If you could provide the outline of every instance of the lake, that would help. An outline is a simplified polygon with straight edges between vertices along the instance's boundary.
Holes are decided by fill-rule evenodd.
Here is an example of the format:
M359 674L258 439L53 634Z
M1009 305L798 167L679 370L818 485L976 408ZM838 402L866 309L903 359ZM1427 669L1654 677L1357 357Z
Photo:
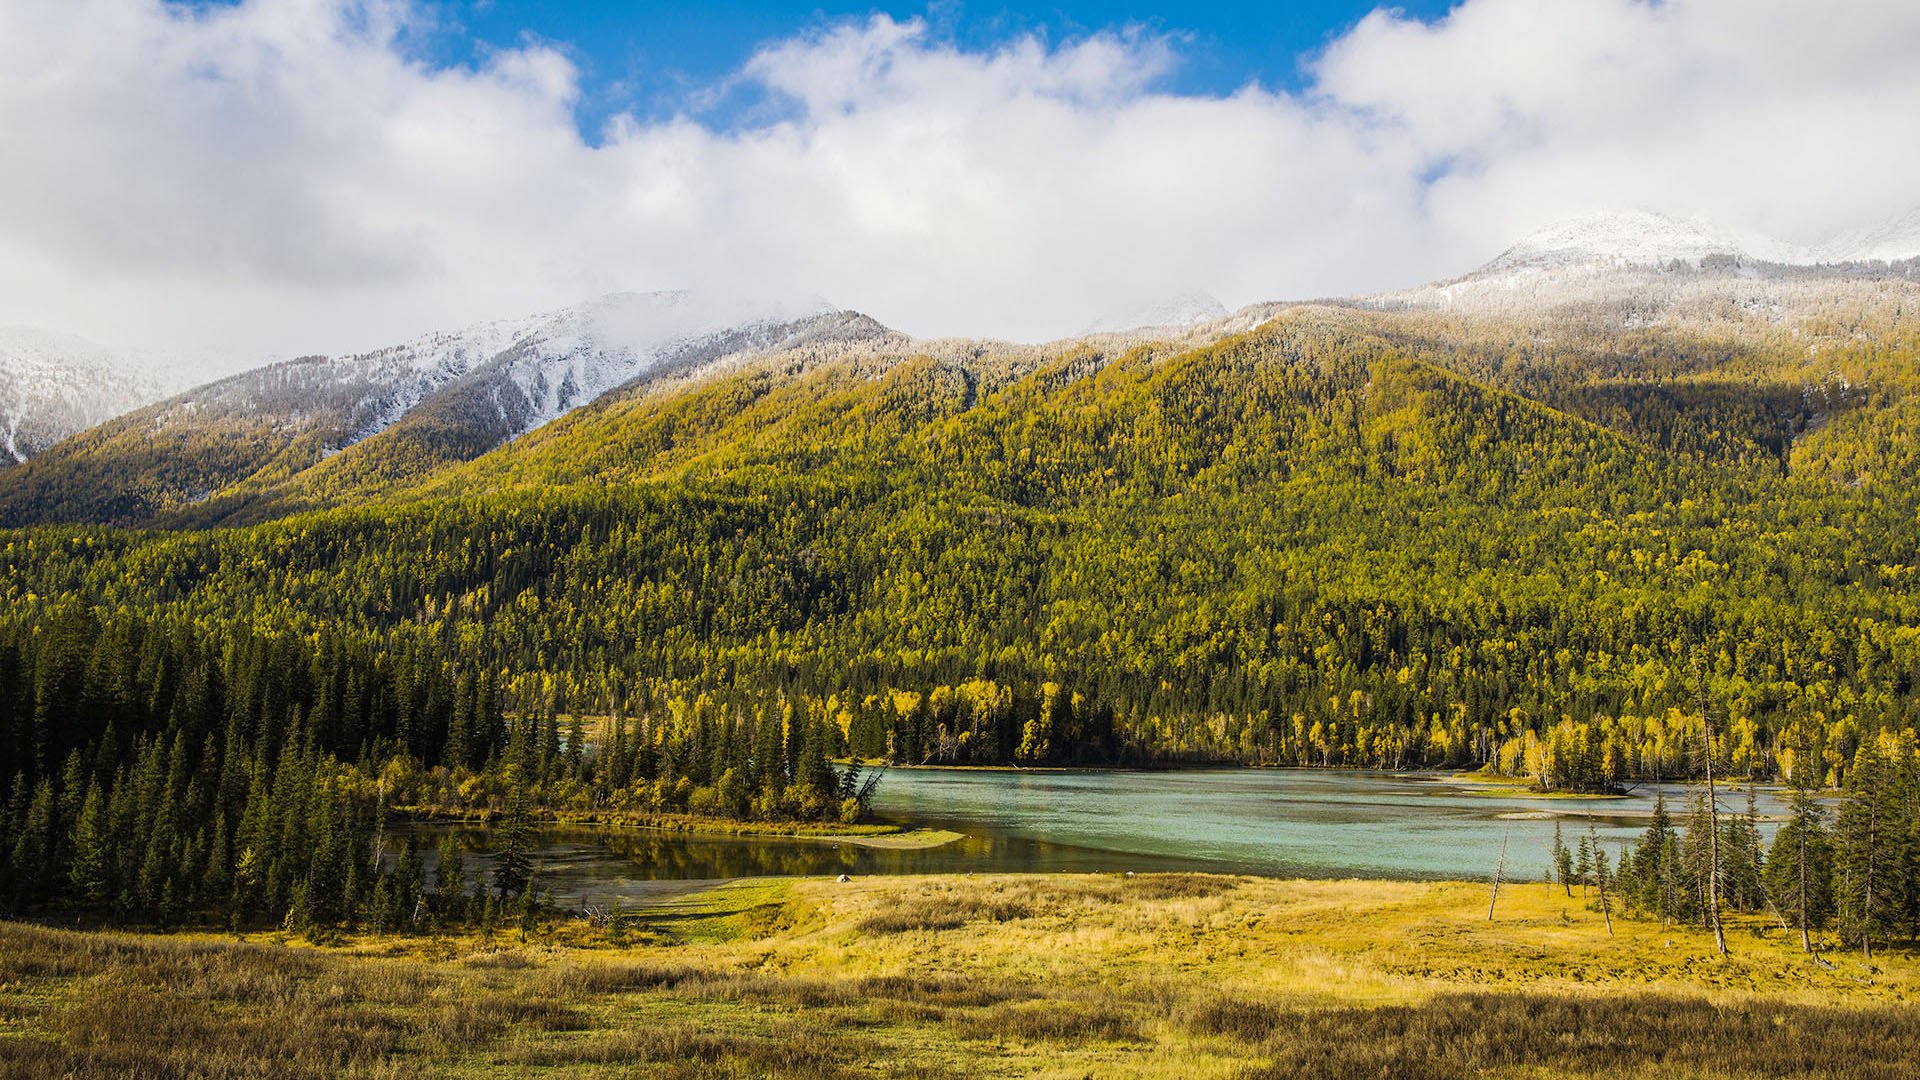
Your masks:
M879 849L832 841L706 836L617 828L544 829L537 857L540 882L562 906L648 903L722 880L757 876L1023 872L1214 871L1278 876L1425 879L1487 879L1506 848L1506 878L1539 881L1546 873L1555 820L1570 847L1587 831L1590 813L1595 833L1612 854L1643 830L1654 799L1651 785L1623 798L1542 798L1519 789L1474 783L1450 775L1301 770L1222 769L1151 771L1087 771L891 769L876 791L874 810L884 820L949 829L965 837L951 844L920 850ZM1762 818L1784 812L1778 793L1761 788L1755 799ZM483 866L489 838L483 829L460 832ZM1667 786L1668 810L1678 819L1685 813L1686 788ZM1744 810L1746 794L1721 791L1723 812ZM1762 834L1770 839L1774 826L1763 819Z

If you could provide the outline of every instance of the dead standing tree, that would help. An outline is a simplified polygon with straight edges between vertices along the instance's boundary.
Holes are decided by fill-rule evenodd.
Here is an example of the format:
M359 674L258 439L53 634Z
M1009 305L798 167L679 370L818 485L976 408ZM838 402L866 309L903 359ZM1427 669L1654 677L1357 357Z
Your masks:
M1605 855L1602 850L1591 810L1587 814L1587 823L1589 827L1589 840L1594 853L1594 875L1598 887L1600 908L1604 918L1608 936L1613 935L1609 903L1607 893L1607 875Z
M1492 891L1487 919L1492 922L1494 916L1494 911L1502 878L1511 831L1511 824L1503 835L1502 848L1492 878Z
M1719 830L1717 811L1717 796L1714 773L1714 729L1712 708L1707 700L1703 673L1700 677L1698 696L1702 716L1709 833L1708 850L1707 913L1718 953L1723 956L1729 953L1721 917L1720 888Z

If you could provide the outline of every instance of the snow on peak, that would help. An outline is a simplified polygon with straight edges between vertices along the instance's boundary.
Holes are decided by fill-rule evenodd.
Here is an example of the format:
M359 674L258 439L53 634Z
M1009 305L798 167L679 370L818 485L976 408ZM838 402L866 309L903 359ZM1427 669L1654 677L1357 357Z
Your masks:
M0 328L0 465L20 462L65 437L164 396L182 381L176 368L160 356L115 350L73 335L20 326Z
M675 291L611 294L533 320L528 332L498 354L503 373L520 389L529 411L514 423L521 432L541 425L675 358L710 357L769 344L800 322L831 314L835 309L823 300L769 301Z
M1149 304L1119 312L1097 321L1086 330L1087 334L1116 333L1132 330L1157 329L1182 329L1228 316L1229 311L1217 298L1207 293L1195 291L1177 294Z
M1864 262L1881 261L1892 262L1920 257L1920 206L1905 214L1874 227L1842 235L1820 250L1823 262Z
M118 355L112 350L75 335L52 332L33 327L14 325L0 328L0 357L10 368L30 363L52 363L106 367L117 367Z
M1893 262L1920 256L1920 207L1876 227L1845 233L1827 242L1809 246L1793 244L1751 231L1738 231L1701 218L1679 218L1646 211L1593 212L1556 222L1530 235L1483 267L1481 273L1575 267L1662 269L1677 264L1699 269L1710 260L1808 266L1880 261Z
M330 407L344 413L344 429L332 452L379 434L439 394L485 399L509 435L528 431L655 369L771 346L835 310L823 300L778 301L752 300L683 291L610 294L553 311L426 334L403 344L344 357L309 356L245 373L195 391L193 397L234 410L255 410L267 400L303 414Z
M667 344L742 326L792 322L834 310L825 301L779 302L712 297L685 291L662 291L646 293L616 292L558 310L512 319L487 321L456 330L432 332L403 344L344 359L409 368L421 374L461 375L513 349L536 344L543 352L569 352L588 348L628 354L646 353Z
M1700 218L1683 219L1647 211L1617 211L1584 214L1550 224L1520 241L1482 269L1489 271L1581 265L1609 265L1619 267L1664 267L1676 262L1697 267L1709 259L1722 258L1742 261L1807 262L1807 253L1776 240L1753 234L1741 234Z

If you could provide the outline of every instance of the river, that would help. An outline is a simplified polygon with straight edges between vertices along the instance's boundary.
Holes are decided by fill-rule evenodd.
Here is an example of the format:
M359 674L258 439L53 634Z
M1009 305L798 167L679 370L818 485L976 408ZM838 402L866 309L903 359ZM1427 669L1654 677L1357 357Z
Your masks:
M562 906L650 903L720 880L771 875L1168 871L1194 870L1283 876L1485 880L1505 853L1505 876L1515 881L1544 878L1556 820L1569 847L1591 828L1610 854L1643 831L1654 800L1651 786L1623 798L1549 798L1445 775L1303 770L1088 771L895 769L888 772L877 791L873 810L881 819L957 831L964 839L937 847L908 850L870 848L835 841L711 836L616 828L545 829L536 855L540 882ZM1764 838L1772 835L1770 817L1784 812L1777 792L1761 789L1756 798ZM484 830L462 829L462 838L483 867L489 839ZM1743 811L1747 794L1721 791L1722 812ZM1666 788L1670 813L1684 816L1686 789Z

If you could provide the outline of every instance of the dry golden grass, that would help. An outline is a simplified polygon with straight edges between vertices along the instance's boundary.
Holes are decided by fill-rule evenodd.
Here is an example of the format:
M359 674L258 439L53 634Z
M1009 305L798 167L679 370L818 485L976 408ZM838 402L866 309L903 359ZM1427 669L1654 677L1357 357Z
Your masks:
M746 882L643 915L642 946L616 947L581 924L559 924L531 938L381 939L327 949L207 938L78 933L0 923L0 1072L7 1075L242 1076L516 1075L538 1069L607 1076L1493 1076L1905 1076L1920 1057L1919 966L1912 957L1835 957L1837 971L1813 965L1777 927L1742 922L1724 959L1700 931L1617 920L1609 938L1596 914L1544 886L1508 886L1490 923L1484 885L1285 881L1192 875L1095 876L1042 875Z

